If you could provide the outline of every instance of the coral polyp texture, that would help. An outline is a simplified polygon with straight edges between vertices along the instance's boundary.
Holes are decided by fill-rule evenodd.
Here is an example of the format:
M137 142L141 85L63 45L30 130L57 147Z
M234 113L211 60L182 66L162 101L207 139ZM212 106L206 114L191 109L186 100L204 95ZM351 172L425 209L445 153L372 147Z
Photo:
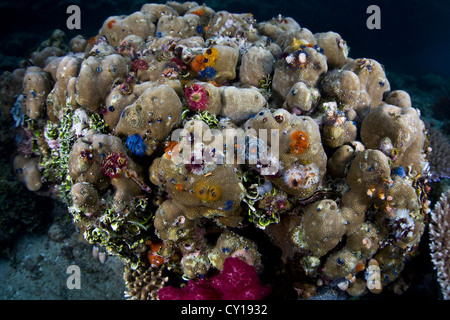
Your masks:
M431 213L430 234L430 244L431 254L436 271L437 269L438 280L441 287L444 299L448 300L450 297L450 268L448 252L450 230L449 226L450 216L450 204L449 202L450 190L448 190L442 194L434 209Z
M367 57L350 57L346 41L336 32L312 32L291 18L279 15L268 21L258 22L252 14L220 11L192 2L169 1L165 4L144 4L140 10L129 15L111 16L99 25L99 33L88 40L79 35L71 40L68 47L48 47L33 53L33 65L1 74L2 117L9 118L15 127L17 147L14 168L18 178L29 190L64 201L84 239L123 259L125 266L126 297L130 299L216 299L311 298L328 290L347 298L380 293L390 288L401 276L404 266L415 254L425 229L430 203L428 199L429 159L432 152L426 128L408 93L401 90L392 91L382 63ZM446 244L446 230L434 228L435 250ZM440 269L442 281L448 281L448 267ZM449 209L445 198L435 213ZM445 217L442 213L432 219L434 224Z

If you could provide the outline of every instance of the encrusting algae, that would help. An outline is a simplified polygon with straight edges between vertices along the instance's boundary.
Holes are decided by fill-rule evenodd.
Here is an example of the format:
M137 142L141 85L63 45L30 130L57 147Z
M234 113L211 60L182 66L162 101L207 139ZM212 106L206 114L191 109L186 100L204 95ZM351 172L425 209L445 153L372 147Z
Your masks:
M310 297L331 288L348 297L381 292L398 278L407 260L414 255L424 231L429 209L427 180L428 168L426 130L417 109L412 108L407 92L393 93L380 62L367 58L350 58L347 43L335 32L313 33L288 17L277 16L266 22L257 22L252 15L219 11L191 2L169 1L165 4L144 4L139 12L106 19L95 37L88 41L79 36L70 41L70 51L40 59L41 63L3 75L18 98L2 97L2 116L13 117L19 135L14 170L29 190L58 197L65 202L85 239L124 260L127 297L133 299L175 298L174 294L186 297L203 287L205 299L231 297L236 291L221 292L215 284L227 277L241 278L241 272L252 279L247 298L261 298L279 294L292 299Z

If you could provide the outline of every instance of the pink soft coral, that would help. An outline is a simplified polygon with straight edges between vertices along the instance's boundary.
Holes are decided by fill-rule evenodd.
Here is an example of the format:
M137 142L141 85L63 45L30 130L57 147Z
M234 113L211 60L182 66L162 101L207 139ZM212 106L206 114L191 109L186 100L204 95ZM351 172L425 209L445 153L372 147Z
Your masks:
M190 280L184 288L180 289L172 287L164 287L158 291L158 296L160 300L260 300L267 296L270 292L270 288L260 284L259 279L255 267L250 265L238 258L230 257L225 260L223 269L221 273L209 280L203 279L196 281Z

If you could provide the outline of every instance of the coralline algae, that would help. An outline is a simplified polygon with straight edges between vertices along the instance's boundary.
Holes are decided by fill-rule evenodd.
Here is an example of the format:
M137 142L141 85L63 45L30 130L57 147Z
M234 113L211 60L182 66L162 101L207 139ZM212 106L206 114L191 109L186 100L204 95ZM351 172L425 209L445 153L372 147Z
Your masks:
M348 296L361 296L367 292L378 293L398 278L406 262L418 248L428 213L427 184L428 170L426 130L417 110L412 107L408 93L401 91L392 92L381 63L369 58L350 58L347 43L335 32L313 33L291 18L279 16L264 22L257 22L252 14L221 12L193 2L181 3L170 1L165 4L146 4L132 15L109 17L95 36L88 40L79 35L71 40L69 52L51 47L33 53L35 65L2 75L2 86L9 85L10 92L2 98L2 114L10 117L20 132L32 132L29 139L17 139L18 153L13 164L18 177L30 190L57 197L66 202L75 222L86 240L122 258L125 263L126 297L133 299L157 299L160 289L163 298L190 298L193 290L202 291L201 298L263 298L269 295L296 298L318 297L325 289L336 290ZM248 283L249 294L223 287L218 283L236 279Z

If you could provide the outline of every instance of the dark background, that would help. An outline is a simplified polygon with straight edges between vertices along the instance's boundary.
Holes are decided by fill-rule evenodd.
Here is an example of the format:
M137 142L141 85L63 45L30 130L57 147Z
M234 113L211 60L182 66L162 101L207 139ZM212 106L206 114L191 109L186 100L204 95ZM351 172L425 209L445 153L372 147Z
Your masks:
M256 0L244 1L230 0L208 1L204 3L217 11L224 10L234 13L253 13L258 22L264 21L280 14L294 19L314 33L330 31L338 32L347 42L350 47L350 57L354 58L365 57L374 59L383 64L388 72L396 72L417 75L434 74L446 77L450 75L450 65L448 61L450 49L449 33L450 27L448 16L450 12L450 1L440 0L383 1L319 0L267 1ZM87 38L96 35L104 20L111 15L127 15L139 10L144 2L165 3L166 1L137 0L131 1L101 1L63 0L58 1L4 0L0 2L0 69L13 69L16 63L31 52L57 28L67 33L67 40L80 33ZM67 30L66 21L69 16L65 11L70 4L77 4L81 10L81 30ZM369 16L365 11L370 4L377 4L381 10L381 30L369 30L366 26L366 21Z

